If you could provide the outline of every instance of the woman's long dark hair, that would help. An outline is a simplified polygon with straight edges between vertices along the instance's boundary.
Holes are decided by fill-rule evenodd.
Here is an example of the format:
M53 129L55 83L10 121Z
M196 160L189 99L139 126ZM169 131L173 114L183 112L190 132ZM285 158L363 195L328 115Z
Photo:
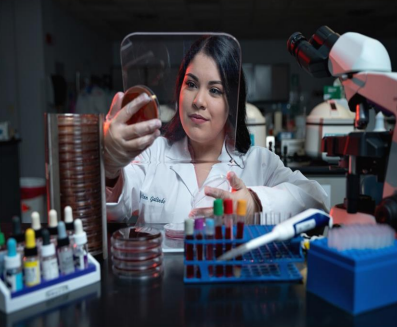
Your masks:
M240 50L236 41L230 37L223 35L213 35L209 36L204 36L197 40L191 47L184 58L182 62L177 76L175 92L176 108L176 113L170 122L165 132L164 136L172 142L178 141L186 136L180 120L179 109L179 99L180 93L187 68L196 55L201 52L214 60L218 68L224 88L229 108L228 122L234 131L236 129L236 150L242 153L246 153L250 147L251 143L249 133L245 122L246 116L246 85L240 62ZM238 97L238 111L236 107L237 101ZM233 137L234 140L234 135L228 135Z

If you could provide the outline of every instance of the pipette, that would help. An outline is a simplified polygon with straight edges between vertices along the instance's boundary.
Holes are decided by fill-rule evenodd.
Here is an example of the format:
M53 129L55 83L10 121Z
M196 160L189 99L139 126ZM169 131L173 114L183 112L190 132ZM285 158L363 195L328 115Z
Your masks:
M292 238L304 232L317 227L327 226L332 227L332 217L320 210L316 209L309 209L305 211L287 220L286 220L275 226L271 232L256 238L248 242L225 253L217 258L218 261L225 261L242 255L259 247L274 241L284 241Z

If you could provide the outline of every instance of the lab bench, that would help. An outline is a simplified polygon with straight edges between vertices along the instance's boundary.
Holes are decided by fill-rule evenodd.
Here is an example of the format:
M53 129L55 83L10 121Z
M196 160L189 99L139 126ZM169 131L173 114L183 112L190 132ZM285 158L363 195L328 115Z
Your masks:
M164 253L162 276L157 279L142 281L127 281L118 279L112 272L110 259L101 263L101 281L95 284L12 314L6 315L0 312L0 326L61 326L65 327L94 326L253 326L394 326L397 319L397 304L386 307L356 316L351 315L327 303L316 296L306 292L306 265L301 263L298 267L305 280L300 283L279 283L209 284L183 284L183 255L179 253Z

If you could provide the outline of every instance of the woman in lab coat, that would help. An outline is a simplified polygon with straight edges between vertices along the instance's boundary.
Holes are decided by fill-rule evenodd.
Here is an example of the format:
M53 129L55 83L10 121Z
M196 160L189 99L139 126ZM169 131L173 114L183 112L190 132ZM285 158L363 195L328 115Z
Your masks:
M130 218L133 213L139 213L140 219L148 223L159 223L180 222L190 215L208 214L208 208L191 208L202 190L207 197L241 199L247 200L247 214L262 211L294 215L308 208L328 209L327 195L317 182L308 180L298 171L293 172L284 166L278 156L264 148L250 145L250 138L245 122L246 112L245 108L246 94L244 78L240 70L240 49L234 40L225 36L207 36L196 41L186 55L180 67L176 85L177 112L163 137L159 137L161 122L157 119L130 125L125 124L137 110L152 100L144 93L120 110L123 93L119 93L115 96L105 124L105 159L107 210L109 220L122 221ZM219 182L221 176L226 176L233 191L211 187L211 181ZM131 164L135 160L142 164Z

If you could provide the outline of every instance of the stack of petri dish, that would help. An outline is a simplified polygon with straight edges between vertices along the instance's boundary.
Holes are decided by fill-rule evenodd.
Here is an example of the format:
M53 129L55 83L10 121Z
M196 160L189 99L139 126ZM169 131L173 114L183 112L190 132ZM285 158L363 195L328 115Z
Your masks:
M114 274L121 278L128 279L136 279L140 280L161 277L163 260L162 247L162 236L159 230L149 227L126 227L113 233L111 241L112 267Z
M63 115L58 115L58 138L59 160L60 192L60 198L62 213L65 206L71 206L73 210L73 215L75 219L80 218L87 235L89 252L93 255L102 253L102 202L100 156L101 147L100 132L100 119L99 115L93 114L67 114Z

